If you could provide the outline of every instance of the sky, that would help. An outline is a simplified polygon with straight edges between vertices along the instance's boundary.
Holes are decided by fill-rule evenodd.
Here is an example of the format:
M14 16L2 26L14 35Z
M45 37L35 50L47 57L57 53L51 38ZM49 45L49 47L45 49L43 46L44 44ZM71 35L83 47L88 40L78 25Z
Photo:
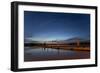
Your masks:
M73 13L61 13L45 12L40 12L28 11L24 11L24 38L28 38L36 41L44 41L59 40L64 40L75 37L86 38L88 38L90 35L90 14L81 14L77 13L79 14Z

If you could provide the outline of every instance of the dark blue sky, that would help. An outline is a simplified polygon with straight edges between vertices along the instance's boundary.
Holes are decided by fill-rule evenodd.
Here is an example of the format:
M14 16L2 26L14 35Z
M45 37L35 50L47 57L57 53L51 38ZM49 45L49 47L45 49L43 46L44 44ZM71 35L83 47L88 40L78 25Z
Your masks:
M74 37L80 37L85 38L89 36L90 34L90 15L88 14L82 14L66 13L59 13L43 12L36 12L28 11L24 11L24 37L27 38L32 38L34 40L62 40Z

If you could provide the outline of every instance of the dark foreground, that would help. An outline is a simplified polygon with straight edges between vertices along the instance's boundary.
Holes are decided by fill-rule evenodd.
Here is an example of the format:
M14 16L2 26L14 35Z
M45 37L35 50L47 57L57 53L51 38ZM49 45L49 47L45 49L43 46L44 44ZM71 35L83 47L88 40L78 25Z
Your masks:
M90 58L90 51L84 51L70 50L62 49L48 48L47 48L33 47L25 47L24 50L24 60L25 62L36 61L41 61L54 60L68 60L81 59L86 59Z

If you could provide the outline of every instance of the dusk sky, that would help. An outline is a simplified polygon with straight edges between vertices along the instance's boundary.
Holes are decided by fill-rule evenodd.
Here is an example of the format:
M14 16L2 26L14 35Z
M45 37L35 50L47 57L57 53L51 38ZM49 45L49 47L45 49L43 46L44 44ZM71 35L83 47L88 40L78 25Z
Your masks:
M27 38L31 38L32 40L43 41L43 40L47 41L54 40L63 40L75 37L79 37L84 38L88 37L90 34L90 15L88 14L82 14L66 13L61 13L41 12L25 11L24 12L24 37Z

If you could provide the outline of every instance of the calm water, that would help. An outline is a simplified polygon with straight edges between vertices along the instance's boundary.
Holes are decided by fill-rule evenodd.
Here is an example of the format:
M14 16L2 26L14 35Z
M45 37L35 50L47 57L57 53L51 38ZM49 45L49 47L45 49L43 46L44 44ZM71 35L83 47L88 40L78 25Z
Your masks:
M52 60L61 60L68 59L66 60L75 59L85 59L90 58L90 52L88 51L81 51L67 50L58 49L50 48L43 48L29 47L25 47L24 50L24 61L39 61Z

